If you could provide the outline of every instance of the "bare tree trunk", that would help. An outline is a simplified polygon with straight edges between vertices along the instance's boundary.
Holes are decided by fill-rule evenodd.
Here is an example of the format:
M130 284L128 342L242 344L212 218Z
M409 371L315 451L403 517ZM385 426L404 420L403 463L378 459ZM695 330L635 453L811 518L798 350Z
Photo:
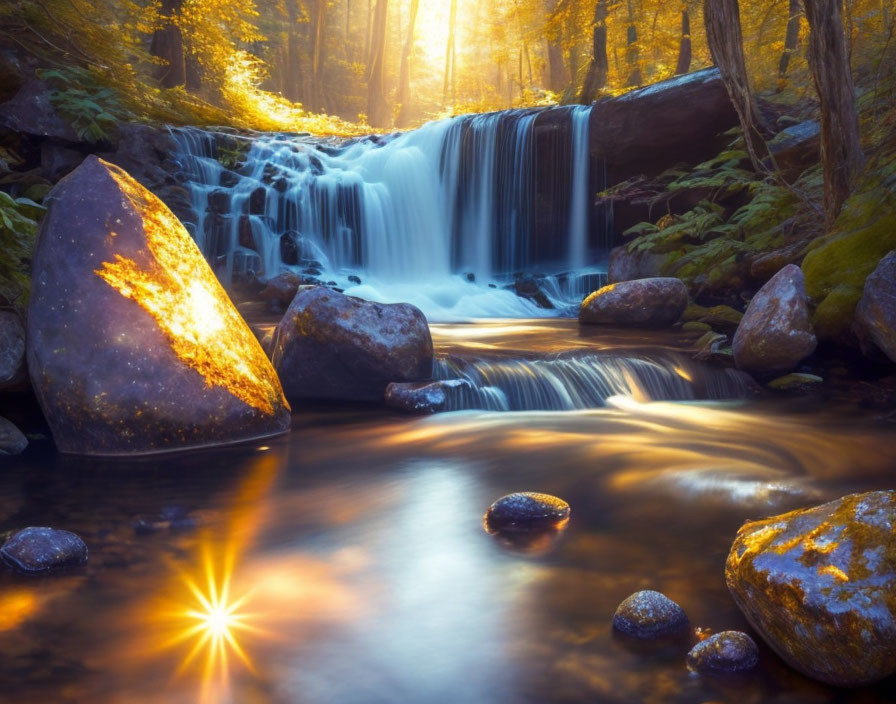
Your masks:
M803 13L802 0L789 0L789 14L785 37L785 42L784 47L779 64L779 79L783 82L786 78L791 57L796 51L798 46L800 23L800 19Z
M692 59L692 52L691 29L689 8L685 5L682 10L681 25L681 33L678 58L675 75L683 75L689 72Z
M638 35L635 23L633 3L632 0L628 0L628 4L629 26L627 32L627 45L626 58L629 69L629 76L627 80L627 86L633 87L641 85L643 81L639 60Z
M455 41L457 6L457 0L451 0L449 20L449 32L447 42L446 50L445 69L443 83L443 104L447 104L448 99L449 81L452 87L452 104L454 100L453 92L454 80L453 72L454 66Z
M326 0L316 0L312 9L311 24L311 86L310 107L315 111L324 110L324 100L321 70L321 60L326 7Z
M592 44L592 56L579 98L579 102L585 104L593 102L599 93L607 84L609 69L607 55L607 27L608 5L607 0L597 0L595 4Z
M366 61L370 64L371 40L373 25L373 0L368 0L367 15L367 22L365 40L364 56Z
M351 49L350 36L350 25L352 1L350 0L346 0L346 10L344 32L343 40L345 48L345 58L348 63L353 63L353 53Z
M388 0L377 0L373 21L368 81L367 113L369 124L375 127L387 127L390 123L390 118L388 106L386 102L384 86L384 70Z
M704 0L704 17L709 47L714 62L719 69L728 94L738 115L745 141L747 152L756 171L764 171L762 161L769 153L761 132L761 124L753 99L746 68L738 4L737 0Z
M821 148L825 186L825 212L828 227L833 224L864 165L864 157L861 146L855 95L842 19L842 0L805 0L805 7L810 29L808 53L809 63L821 104Z
M419 4L419 0L410 0L409 17L409 23L406 38L401 57L399 87L397 101L399 105L399 110L396 120L396 126L403 127L409 123L411 114L410 97L410 56L413 48L415 25Z
M183 39L180 28L174 23L175 16L180 13L183 0L163 0L159 12L160 16L166 19L165 25L154 32L151 40L150 51L151 55L164 60L167 64L157 67L155 77L163 87L168 88L184 85L186 81L186 69Z
M569 82L569 78L563 60L562 37L562 31L559 29L546 35L546 52L548 68L545 82L549 90L556 93L562 93ZM551 18L557 9L560 0L547 0L545 7L548 18Z

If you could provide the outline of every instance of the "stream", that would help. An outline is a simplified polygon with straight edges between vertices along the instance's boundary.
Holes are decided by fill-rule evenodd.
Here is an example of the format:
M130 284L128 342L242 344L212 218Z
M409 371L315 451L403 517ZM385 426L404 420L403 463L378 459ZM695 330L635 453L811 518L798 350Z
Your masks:
M871 688L840 691L806 679L785 666L760 640L760 667L742 677L714 678L687 672L686 646L641 650L613 637L610 621L619 602L637 589L659 589L684 607L693 627L708 632L750 628L726 591L722 566L741 522L859 491L891 487L896 453L892 425L857 407L754 397L738 377L694 363L686 333L581 331L573 320L545 318L433 324L438 364L465 366L500 388L511 410L472 408L415 419L364 405L296 407L292 433L259 444L137 460L98 460L57 455L41 442L21 458L8 460L1 475L3 526L48 525L78 532L90 547L86 567L35 579L0 571L0 700L26 704L51 702L330 702L367 704L401 702L886 702L896 697L893 678ZM527 543L504 543L482 529L484 511L499 496L518 490L544 491L569 501L572 521L558 536ZM591 396L581 393L582 375L556 366L559 359L598 371L607 388ZM547 378L546 386L525 386L522 376Z

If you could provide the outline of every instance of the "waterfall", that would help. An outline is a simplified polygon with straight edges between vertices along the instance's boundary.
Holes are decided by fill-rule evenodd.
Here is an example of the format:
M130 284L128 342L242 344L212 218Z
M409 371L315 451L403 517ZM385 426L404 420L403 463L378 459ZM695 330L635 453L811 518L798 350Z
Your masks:
M195 218L186 225L224 283L240 277L270 278L287 269L333 283L350 294L385 302L402 300L416 304L434 321L484 317L537 317L568 311L605 280L603 266L612 238L611 212L590 205L593 194L606 187L606 168L589 154L590 107L516 110L439 120L408 133L351 140L321 139L300 135L270 134L250 137L174 128L184 183L190 193ZM521 275L544 296L518 296ZM533 300L549 300L554 309L540 307Z
M436 379L466 381L446 386L447 410L483 409L493 411L552 410L573 410L601 407L613 396L631 397L640 401L713 400L744 398L748 392L747 377L739 372L700 364L682 355L619 355L586 353L539 359L499 358L469 358L450 355L437 358L434 369Z

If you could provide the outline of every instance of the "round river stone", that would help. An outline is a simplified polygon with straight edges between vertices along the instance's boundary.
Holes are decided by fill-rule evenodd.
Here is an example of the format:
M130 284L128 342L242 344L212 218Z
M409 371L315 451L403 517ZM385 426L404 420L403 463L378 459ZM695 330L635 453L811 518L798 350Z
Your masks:
M15 568L27 572L40 572L58 568L85 564L88 557L87 547L80 537L68 531L44 527L29 527L15 533L0 549L0 555L6 563Z
M566 502L552 495L534 492L518 492L501 497L489 507L485 517L488 528L496 530L540 530L558 527L570 517L570 507Z
M680 635L687 631L689 624L688 618L680 606L661 593L653 590L643 590L631 595L622 602L617 609L613 619L613 628L625 635L638 639L649 640Z
M701 672L732 673L741 672L751 669L758 664L758 649L754 641L747 634L737 631L725 631L714 635L699 643L690 650L687 657L688 666L693 670Z

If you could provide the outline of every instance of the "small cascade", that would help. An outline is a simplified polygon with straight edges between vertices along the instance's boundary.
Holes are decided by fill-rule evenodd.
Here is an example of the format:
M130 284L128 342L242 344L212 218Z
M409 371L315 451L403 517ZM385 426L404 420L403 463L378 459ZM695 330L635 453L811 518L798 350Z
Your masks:
M538 317L567 311L605 279L603 266L612 238L612 213L589 204L592 194L607 187L605 166L590 156L590 107L515 110L441 120L404 134L351 140L319 139L308 136L272 134L252 138L183 128L173 129L186 186L190 190L195 217L188 227L222 281L251 277L270 278L287 269L336 284L350 294L384 302L404 300L416 304L434 321L482 317ZM553 309L546 309L517 294L516 281L521 275L534 276Z
M467 382L446 387L447 410L480 409L494 411L546 410L551 411L584 409L602 407L611 396L623 396L645 401L718 400L744 398L748 391L747 378L737 371L701 365L684 356L628 356L589 353L541 359L440 357L435 364L435 377L444 380L457 379Z

